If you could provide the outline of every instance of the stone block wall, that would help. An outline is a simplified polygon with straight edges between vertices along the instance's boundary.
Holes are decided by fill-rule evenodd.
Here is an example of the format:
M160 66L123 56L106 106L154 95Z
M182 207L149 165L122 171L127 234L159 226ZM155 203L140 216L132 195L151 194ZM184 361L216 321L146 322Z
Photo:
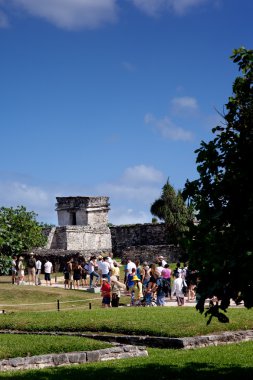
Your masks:
M151 223L145 223L147 224L142 224L114 226L110 227L112 243L112 249L114 256L122 257L123 252L126 248L131 247L148 246L167 245L167 236L164 223L155 224Z
M0 361L0 371L24 370L25 369L36 369L50 367L56 367L66 365L81 364L94 362L128 358L142 356L148 356L148 353L145 347L137 347L129 345L119 346L103 349L95 351L88 351L74 352L58 354L40 355L28 357L20 358L5 359Z
M46 248L49 249L74 250L107 250L111 251L112 248L111 243L111 236L110 229L105 225L101 225L96 228L89 226L65 226L53 228L51 231L47 230L48 236L48 242Z
M164 222L155 224L148 223L146 224L125 225L108 227L107 225L87 226L70 226L54 227L51 229L45 229L44 232L49 240L44 248L48 251L44 255L52 256L50 253L54 251L54 259L57 255L57 252L60 252L60 257L65 251L65 256L80 254L85 258L89 258L91 254L98 255L112 252L114 257L121 258L124 262L128 256L133 260L139 259L141 263L144 261L153 262L156 257L160 255L164 256L168 262L185 261L186 259L184 252L178 247L167 244L167 233Z
M180 248L173 245L145 245L141 246L133 246L127 247L122 250L122 262L125 263L129 257L133 261L139 260L141 262L146 261L149 263L156 261L158 256L163 256L168 263L174 263L178 261L182 262L185 261L185 254Z

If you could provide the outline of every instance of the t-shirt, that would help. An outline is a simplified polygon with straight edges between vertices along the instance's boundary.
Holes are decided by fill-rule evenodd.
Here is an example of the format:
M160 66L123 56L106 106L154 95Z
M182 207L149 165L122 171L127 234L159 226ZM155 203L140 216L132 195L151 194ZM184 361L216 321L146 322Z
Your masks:
M110 298L110 292L111 288L109 283L107 282L103 282L101 289L101 294L102 292L103 297L107 297Z
M127 263L126 269L128 274L132 273L132 270L133 268L136 269L136 267L135 263L134 263L131 261Z
M101 270L103 275L104 275L108 274L110 269L110 265L108 261L103 261L102 263L101 261L100 268Z
M171 269L167 268L164 268L161 273L161 274L163 278L168 279L171 277Z
M52 263L49 261L47 261L44 265L44 269L45 273L51 273L52 269Z
M135 282L134 283L133 278L135 274L128 274L127 279L127 286L130 288L134 286Z
M89 274L93 273L95 269L95 262L92 260L90 260L89 263L89 271L88 269Z

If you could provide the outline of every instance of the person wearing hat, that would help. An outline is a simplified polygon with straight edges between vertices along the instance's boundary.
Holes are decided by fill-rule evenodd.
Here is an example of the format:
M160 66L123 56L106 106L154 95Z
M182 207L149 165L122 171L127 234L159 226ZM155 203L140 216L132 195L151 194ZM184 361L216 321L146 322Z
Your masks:
M18 260L18 265L17 263L18 271L18 285L23 284L24 284L24 274L25 266L23 261L24 259L21 255Z
M134 285L133 288L133 293L134 293L132 301L132 306L139 302L142 297L143 299L142 283L140 279L136 274L135 276L133 276Z
M112 275L110 281L111 279L111 291L112 295L111 306L113 307L117 307L119 306L119 302L121 294L121 289L126 289L126 285L118 281L117 277L114 275Z
M160 255L159 257L158 255L158 261L160 264L160 261L163 268L167 263L165 259L164 260L164 256Z
M28 282L30 286L30 283L35 284L35 280L36 266L36 261L33 252L30 252L30 256L28 260L27 266L28 272Z
M110 307L110 297L111 287L108 281L108 278L102 278L102 285L100 291L101 289L102 303L102 307L106 308L109 307Z
M119 282L120 278L120 269L118 263L115 261L114 260L113 267L111 270L111 272L112 276L116 276L116 277Z

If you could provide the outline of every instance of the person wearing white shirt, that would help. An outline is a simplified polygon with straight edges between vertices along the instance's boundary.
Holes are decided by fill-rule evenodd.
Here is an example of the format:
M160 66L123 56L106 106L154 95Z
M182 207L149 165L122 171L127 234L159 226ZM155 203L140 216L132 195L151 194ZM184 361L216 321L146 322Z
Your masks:
M158 270L161 276L162 271L164 268L161 261L157 263L159 264L158 265L156 269L157 269L157 272Z
M46 261L44 265L45 278L46 284L47 286L49 282L50 285L52 285L51 280L52 267L54 266L52 264L47 258Z
M180 276L179 273L176 273L175 275L175 279L173 285L172 294L174 295L175 293L178 306L183 306L184 304L184 294L182 290L183 289L184 281Z
M110 277L109 273L111 268L110 264L108 260L108 257L104 257L103 260L100 265L101 270L102 274L102 278L107 278L109 282L110 279Z
M36 261L36 270L35 281L35 285L41 285L40 275L41 273L42 264L39 258Z
M127 261L127 265L126 268L127 274L131 274L132 272L133 267L135 269L136 269L136 265L135 263L130 260L132 259L128 259Z

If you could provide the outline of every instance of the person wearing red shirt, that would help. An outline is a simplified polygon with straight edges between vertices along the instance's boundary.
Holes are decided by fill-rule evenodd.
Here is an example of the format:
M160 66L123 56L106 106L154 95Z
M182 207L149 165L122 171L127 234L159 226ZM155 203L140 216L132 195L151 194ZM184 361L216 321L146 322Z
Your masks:
M110 291L111 293L111 287L109 283L107 278L102 278L102 285L100 291L101 289L102 303L102 307L110 307L111 296Z

